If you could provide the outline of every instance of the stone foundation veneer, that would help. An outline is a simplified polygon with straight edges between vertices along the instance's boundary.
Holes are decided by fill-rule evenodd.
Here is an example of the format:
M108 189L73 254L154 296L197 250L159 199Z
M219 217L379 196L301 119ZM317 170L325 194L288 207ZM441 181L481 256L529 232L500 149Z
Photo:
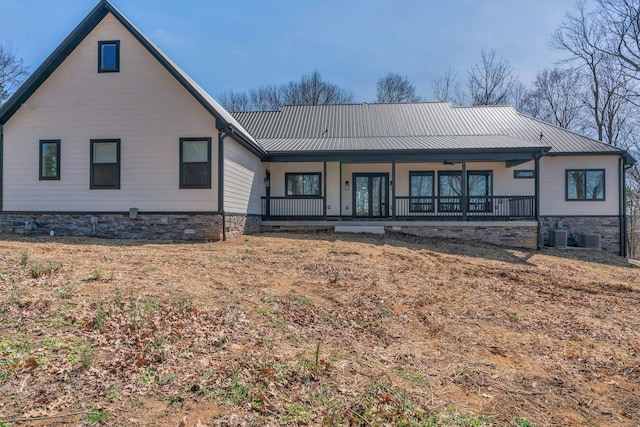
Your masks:
M332 221L267 221L262 223L261 230L265 232L280 231L333 231L336 225L346 225L351 227L383 225L386 231L390 231L420 236L439 238L450 238L489 243L509 247L537 249L537 222L533 221L475 222L450 222L446 221L436 222L381 221L346 221L342 222Z
M520 222L516 223L508 222L504 223L431 223L427 225L405 225L385 227L386 230L421 236L439 238L454 238L463 240L487 243L510 247L533 249L537 248L537 222Z
M232 238L241 236L241 235L258 233L260 230L261 217L257 215L226 214L225 217L226 228L225 229L227 238Z
M220 240L222 236L222 216L218 214L180 213L147 213L141 212L134 218L129 217L129 213L46 213L31 214L27 213L0 214L0 230L5 233L12 233L42 235L47 235L53 230L55 235L88 236L128 239L197 240ZM25 222L30 222L31 227L25 226Z
M570 233L593 233L600 234L601 238L601 250L620 255L620 217L583 217L561 216L544 216L540 218L541 220L541 230L544 240L548 242L549 230L557 229L557 222L562 221L562 229L566 230Z

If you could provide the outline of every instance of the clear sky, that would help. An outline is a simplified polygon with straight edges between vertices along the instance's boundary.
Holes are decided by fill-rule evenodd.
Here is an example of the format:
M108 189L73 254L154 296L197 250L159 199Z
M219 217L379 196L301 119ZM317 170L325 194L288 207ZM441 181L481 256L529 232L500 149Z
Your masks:
M378 79L391 71L401 73L417 86L417 94L428 100L432 99L431 83L443 75L449 66L456 70L460 79L466 83L466 70L479 60L481 49L495 49L498 55L508 59L524 84L531 84L537 72L556 63L562 56L548 47L549 37L567 12L574 7L575 0L112 0L114 5L214 97L224 90L242 91L263 85L284 83L316 70L328 81L353 91L358 102L375 101L375 87ZM31 70L35 69L97 4L97 0L0 0L0 42L10 42Z

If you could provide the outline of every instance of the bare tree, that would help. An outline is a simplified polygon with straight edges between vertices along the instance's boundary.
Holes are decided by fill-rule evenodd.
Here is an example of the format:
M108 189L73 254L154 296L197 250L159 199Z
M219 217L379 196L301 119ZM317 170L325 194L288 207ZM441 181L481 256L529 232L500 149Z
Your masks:
M496 58L496 54L493 49L488 53L482 50L481 55L481 61L468 70L468 85L469 93L472 105L501 105L508 104L511 99L513 90L518 80L514 75L510 64L508 60L501 58Z
M583 94L583 101L590 115L589 123L585 129L593 129L596 139L617 146L627 147L628 143L623 137L629 133L625 126L631 125L630 106L631 96L637 83L633 81L616 57L606 53L607 46L611 44L610 36L604 32L602 10L588 11L585 1L579 1L574 12L567 15L558 30L553 34L551 43L553 47L568 54L568 61L576 64L586 78Z
M221 93L218 97L218 101L227 111L233 112L252 111L253 109L250 98L246 93L242 92L235 92L230 90Z
M563 128L578 130L583 114L585 106L579 90L582 77L578 71L572 68L563 69L559 68L545 69L538 74L534 83L534 89L528 93L527 100L523 108L525 113Z
M598 17L597 23L601 38L606 38L606 45L598 44L601 51L620 60L625 70L635 77L640 73L640 2L637 0L597 0L598 6L597 11Z
M303 75L299 82L293 81L283 85L280 88L282 95L283 105L314 105L343 104L353 102L354 96L350 90L341 88L334 84L323 81L319 72L315 71L308 75Z
M518 80L513 87L511 95L511 105L517 110L521 112L526 111L531 91L525 84Z
M6 45L0 44L0 105L22 84L28 73L28 68L24 65L23 60L17 57L15 49L10 45Z
M466 97L460 84L457 79L457 75L450 66L443 76L439 79L432 83L432 88L434 96L438 101L445 102L450 102L456 105L464 105L466 102Z
M390 72L385 76L381 78L377 81L377 103L391 103L416 102L420 100L420 97L416 96L415 91L416 91L415 86L406 78L397 73Z
M254 89L249 90L249 97L252 105L252 109L260 111L279 111L282 107L283 103L282 94L280 88L274 85L269 85Z
M283 105L318 105L350 103L354 101L354 94L349 90L343 89L334 84L323 81L319 73L315 71L308 75L303 75L300 81L292 81L278 86L270 85L252 89L248 93L228 91L221 93L218 97L220 104L226 109L233 112L246 111L279 111Z

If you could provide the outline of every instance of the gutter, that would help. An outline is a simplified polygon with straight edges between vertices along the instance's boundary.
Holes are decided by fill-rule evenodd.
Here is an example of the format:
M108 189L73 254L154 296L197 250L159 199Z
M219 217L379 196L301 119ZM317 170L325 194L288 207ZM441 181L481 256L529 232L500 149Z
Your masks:
M226 216L224 208L224 138L231 135L233 131L227 123L224 127L218 129L218 210L222 217L222 240L227 241L226 230Z

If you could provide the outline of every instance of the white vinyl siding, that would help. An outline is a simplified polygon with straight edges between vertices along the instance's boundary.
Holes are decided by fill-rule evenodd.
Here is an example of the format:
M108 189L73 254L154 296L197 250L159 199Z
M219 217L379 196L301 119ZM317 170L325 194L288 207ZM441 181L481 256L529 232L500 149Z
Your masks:
M28 107L23 107L4 125L4 211L126 211L133 206L145 211L217 211L217 132L214 118L187 91L110 13L96 27L27 101ZM179 185L179 141L181 137L212 137L212 189L180 190ZM90 191L90 139L119 139L121 143L121 188L117 191ZM61 139L61 179L57 181L39 181L39 141L44 139ZM120 40L120 73L96 73L99 40Z
M224 194L225 212L231 214L260 214L261 208L261 197L264 193L264 181L265 173L262 165L260 159L231 138L227 137L224 141Z
M620 178L618 156L558 156L556 157L543 157L540 162L541 174L540 172L541 201L540 214L544 216L564 216L578 215L582 216L595 215L619 215L619 192L618 187ZM605 200L566 201L566 169L605 169Z

